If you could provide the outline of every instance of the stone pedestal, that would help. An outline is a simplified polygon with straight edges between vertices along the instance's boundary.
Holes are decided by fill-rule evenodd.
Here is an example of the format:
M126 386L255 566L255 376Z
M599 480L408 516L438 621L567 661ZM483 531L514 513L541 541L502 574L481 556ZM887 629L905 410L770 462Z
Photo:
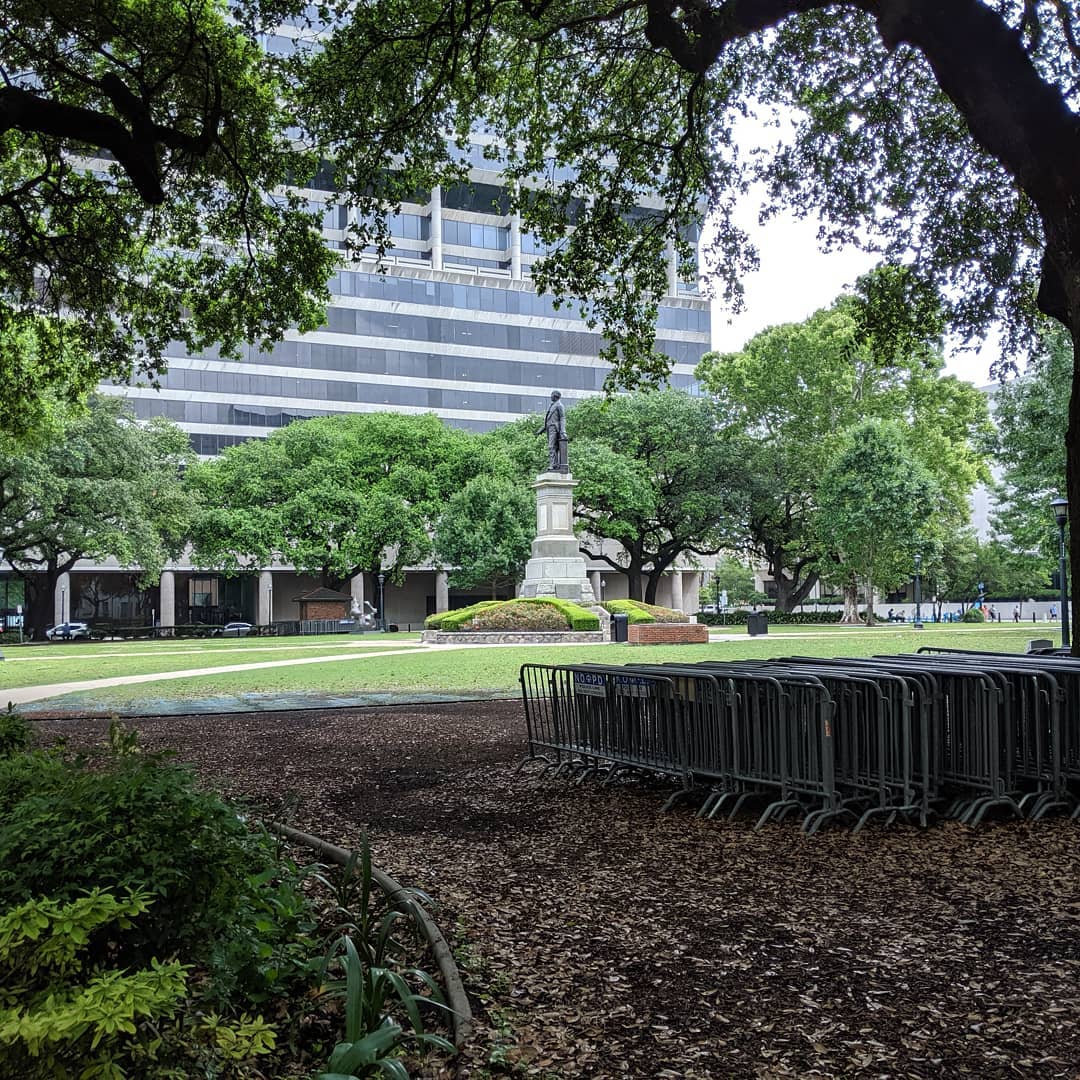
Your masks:
M537 512L537 535L532 544L532 556L526 566L525 577L520 589L520 597L554 597L589 606L597 602L584 559L580 553L579 542L572 529L573 515L573 490L576 484L569 473L546 472L540 474L533 486L536 492Z

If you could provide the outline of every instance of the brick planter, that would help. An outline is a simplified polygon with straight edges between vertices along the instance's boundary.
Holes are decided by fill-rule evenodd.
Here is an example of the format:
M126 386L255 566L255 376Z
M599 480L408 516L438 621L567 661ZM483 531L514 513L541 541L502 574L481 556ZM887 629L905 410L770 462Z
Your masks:
M638 623L628 625L628 643L633 644L651 644L708 643L708 625L695 623Z

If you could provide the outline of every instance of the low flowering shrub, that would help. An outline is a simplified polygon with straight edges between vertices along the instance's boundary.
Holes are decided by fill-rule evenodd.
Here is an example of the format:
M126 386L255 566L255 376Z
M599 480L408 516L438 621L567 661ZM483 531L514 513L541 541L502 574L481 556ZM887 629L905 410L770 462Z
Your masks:
M679 611L634 600L611 600L604 604L605 609L614 614L627 614L629 624L650 623L684 623L688 621L688 616Z
M425 622L426 628L445 632L474 631L500 632L505 631L599 631L599 617L593 612L570 601L552 597L538 597L501 601L486 601L450 612L429 616Z
M527 601L511 601L477 612L467 628L476 631L565 631L569 629L567 616L553 605Z

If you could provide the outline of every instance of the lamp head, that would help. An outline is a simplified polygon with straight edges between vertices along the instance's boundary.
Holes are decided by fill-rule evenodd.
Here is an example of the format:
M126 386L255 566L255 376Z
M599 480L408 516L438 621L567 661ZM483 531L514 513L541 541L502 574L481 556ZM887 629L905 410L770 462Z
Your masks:
M920 569L922 561L922 556L917 552L914 556L914 564L917 571Z
M1051 501L1050 505L1054 513L1057 524L1061 527L1065 525L1068 519L1068 500L1059 496Z

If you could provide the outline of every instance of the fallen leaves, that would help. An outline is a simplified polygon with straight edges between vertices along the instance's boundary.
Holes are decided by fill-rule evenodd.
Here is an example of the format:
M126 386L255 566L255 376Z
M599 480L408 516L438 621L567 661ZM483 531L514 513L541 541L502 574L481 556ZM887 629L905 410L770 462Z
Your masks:
M747 821L700 821L686 805L660 816L654 786L627 780L605 786L513 771L525 745L520 703L504 701L435 706L147 720L139 723L146 746L174 748L231 794L248 796L299 827L347 847L369 831L378 863L399 880L425 889L439 901L438 922L460 955L477 1011L477 1035L454 1070L459 1077L723 1078L1075 1077L1080 1071L1075 1031L1080 1015L1080 826L1068 820L995 824L973 831L955 824L805 837L787 822L754 834ZM72 744L100 737L104 723L42 723L43 732L64 733Z

